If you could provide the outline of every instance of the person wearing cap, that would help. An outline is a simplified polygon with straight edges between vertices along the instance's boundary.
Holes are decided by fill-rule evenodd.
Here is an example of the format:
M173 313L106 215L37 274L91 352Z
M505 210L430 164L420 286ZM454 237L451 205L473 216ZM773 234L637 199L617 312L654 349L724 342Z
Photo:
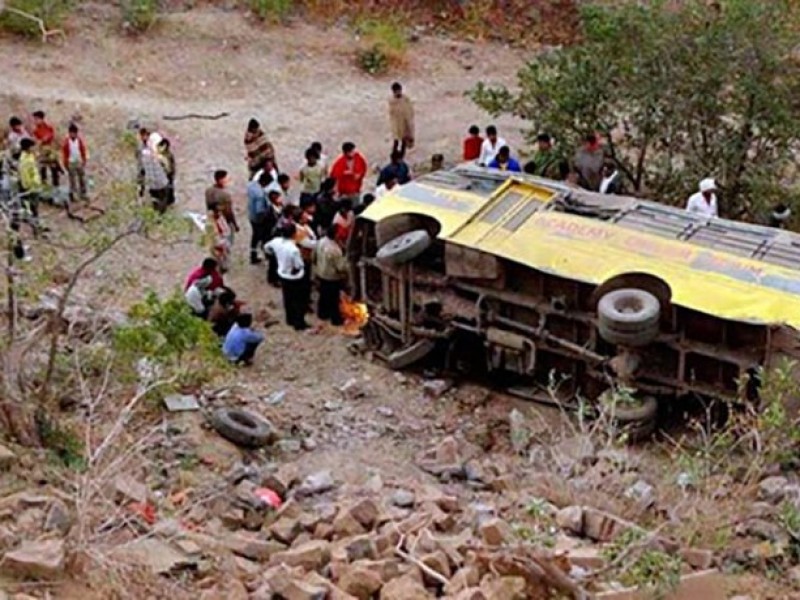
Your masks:
M398 82L394 82L391 87L392 95L389 100L388 105L390 123L393 141L393 151L399 151L404 156L406 149L413 148L415 139L414 110L413 104L410 98L403 93L403 86Z
M687 211L709 217L718 217L718 204L716 195L717 187L715 180L712 178L706 178L701 181L699 185L699 191L691 196L688 200L686 207Z

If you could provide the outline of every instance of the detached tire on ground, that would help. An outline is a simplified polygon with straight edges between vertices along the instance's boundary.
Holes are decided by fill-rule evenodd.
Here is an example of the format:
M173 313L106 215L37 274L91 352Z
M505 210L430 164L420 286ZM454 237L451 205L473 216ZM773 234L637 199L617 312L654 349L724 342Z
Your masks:
M381 246L376 255L377 259L396 265L400 265L408 262L420 255L431 245L432 241L430 234L424 229L410 231L395 238Z
M660 304L658 299L652 294L644 290L628 288L607 292L598 303L598 329L601 337L606 341L612 344L636 347L644 346L654 341L659 334L660 316Z
M211 418L211 423L214 428L221 436L238 445L248 448L258 448L273 443L277 438L277 434L269 421L251 412L238 409L223 408L214 412Z
M616 431L626 434L629 442L637 442L650 438L656 429L658 406L657 399L651 396L646 396L636 403L627 403L613 402L611 393L607 391L602 394L599 399L600 409L603 415L611 421Z

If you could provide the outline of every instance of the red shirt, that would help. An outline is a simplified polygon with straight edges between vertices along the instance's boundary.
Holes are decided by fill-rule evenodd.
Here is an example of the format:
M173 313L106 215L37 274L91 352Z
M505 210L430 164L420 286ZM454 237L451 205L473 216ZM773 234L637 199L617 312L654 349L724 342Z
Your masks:
M211 277L211 283L208 288L210 291L222 287L224 285L222 276L215 270L210 273L206 272L201 265L191 272L185 284L184 291L185 291L196 281L210 275Z
M43 145L48 145L54 143L55 133L54 128L49 124L45 122L41 122L33 129L33 135L38 142Z
M367 162L363 155L356 151L350 158L342 154L336 159L331 167L330 174L336 181L336 189L340 196L352 196L360 194L363 180L367 172Z
M483 137L479 136L469 136L463 140L463 158L465 161L476 160L480 157L482 142L483 144Z

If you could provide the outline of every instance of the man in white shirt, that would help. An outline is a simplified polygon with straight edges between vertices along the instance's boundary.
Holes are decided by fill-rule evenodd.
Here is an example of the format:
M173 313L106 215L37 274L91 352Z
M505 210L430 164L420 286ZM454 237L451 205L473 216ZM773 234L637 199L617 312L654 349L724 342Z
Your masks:
M293 223L283 226L279 236L264 245L265 252L275 257L277 264L277 273L280 279L283 301L287 324L299 332L309 328L305 320L306 304L303 284L304 272L304 264L300 250L294 240L297 228Z
M718 217L718 204L716 194L717 186L713 178L706 178L701 181L699 185L699 191L691 196L688 200L686 207L687 211L709 217Z
M482 166L488 166L496 157L500 149L501 148L508 145L504 138L498 137L497 128L493 125L491 125L486 128L486 138L483 142L481 148L481 152L477 163Z

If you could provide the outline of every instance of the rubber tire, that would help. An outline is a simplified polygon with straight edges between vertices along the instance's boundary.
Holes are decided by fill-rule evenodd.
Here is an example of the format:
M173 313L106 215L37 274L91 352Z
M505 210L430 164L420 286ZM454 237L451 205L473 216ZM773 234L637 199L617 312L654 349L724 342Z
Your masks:
M602 412L609 417L621 424L636 423L655 422L658 410L658 401L652 396L645 396L639 405L616 404L614 407L609 400L609 390L600 395L599 401Z
M221 408L214 412L211 418L211 423L214 428L221 436L238 445L248 448L258 448L272 443L277 439L277 435L271 423L265 419L251 412L239 409Z
M607 342L615 345L633 347L641 347L646 346L653 342L658 336L660 332L659 322L650 324L646 328L635 331L621 331L610 327L606 324L600 321L598 325L598 330L601 338Z
M644 290L632 288L624 288L607 293L599 300L597 308L599 324L611 331L626 333L636 333L651 329L653 325L659 325L661 308L659 300L652 294Z
M427 338L423 338L406 348L398 350L389 355L387 359L387 366L393 370L400 370L406 368L428 356L434 349L436 345L435 341Z
M429 233L423 229L418 229L406 233L396 237L380 247L376 255L377 259L396 265L400 265L411 261L423 253L432 244L432 239Z

